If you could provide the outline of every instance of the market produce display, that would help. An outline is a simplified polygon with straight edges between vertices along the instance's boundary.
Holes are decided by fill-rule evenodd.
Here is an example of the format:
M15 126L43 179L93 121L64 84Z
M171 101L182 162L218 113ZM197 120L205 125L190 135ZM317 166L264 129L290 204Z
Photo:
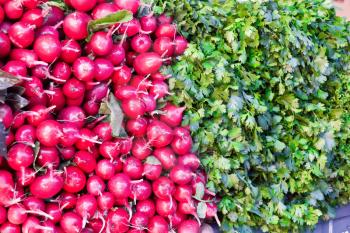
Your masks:
M188 50L167 72L174 77L170 81L170 86L174 93L171 98L175 103L186 106L184 125L189 124L194 137L194 144L200 155L203 164L208 174L208 188L222 198L219 206L223 231L252 232L255 228L268 232L304 232L304 228L311 227L320 219L332 217L334 205L347 203L350 197L349 182L349 137L349 99L349 50L349 23L336 16L331 1L317 0L229 1L221 0L177 0L171 1L159 0L155 2L157 12L168 12L173 15L180 31L190 42Z
M215 194L206 189L206 175L194 150L189 127L181 123L185 107L177 106L168 101L169 90L167 80L172 78L159 72L165 64L170 65L175 57L183 54L189 43L178 32L171 16L153 14L149 5L145 5L138 0L117 0L113 2L90 0L45 1L31 0L0 0L0 35L1 81L0 128L2 139L6 133L6 147L2 148L0 160L0 233L96 232L117 233L167 232L198 233L201 223L206 219L217 219Z

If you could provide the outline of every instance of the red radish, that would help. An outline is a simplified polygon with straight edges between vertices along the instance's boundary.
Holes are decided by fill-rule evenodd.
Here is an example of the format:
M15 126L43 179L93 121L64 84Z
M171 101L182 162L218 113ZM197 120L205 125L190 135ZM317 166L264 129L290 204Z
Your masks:
M85 115L83 111L80 107L73 106L69 106L61 110L58 116L58 121L59 121L65 124L66 123L71 123L69 124L78 128L82 128L84 124L86 116Z
M72 39L68 39L70 40L66 40L62 41L61 45L62 47L60 57L64 62L71 64L81 55L81 49L79 43Z
M100 143L96 140L97 138L97 136L90 130L86 128L80 129L78 139L75 144L76 148L80 150L91 150L94 146L95 143Z
M82 80L80 81L88 82L92 80L94 78L96 69L95 63L89 58L87 57L80 57L74 62L72 67L73 69L73 73L77 79Z
M21 230L22 232L39 233L39 232L41 228L40 224L40 220L38 218L31 216L30 215L22 225Z
M128 10L135 14L137 11L141 3L140 4L140 0L114 0L114 3L119 7L117 8Z
M148 156L144 164L144 171L143 173L148 180L153 180L151 181L158 179L160 176L162 171L162 167L160 162L157 158L153 156Z
M176 34L176 29L175 25L167 23L166 23L159 25L156 31L155 32L156 37L169 37L170 39L174 39Z
M179 185L178 187L177 185L174 195L174 197L177 201L182 202L187 202L191 200L192 196L192 187L187 185Z
M178 165L171 169L169 176L171 180L175 182L176 184L183 185L188 184L193 179L193 175L191 170L188 168Z
M131 70L128 66L124 65L118 68L117 68L113 74L112 79L115 84L120 85L124 85L128 83L130 81L131 77Z
M189 168L193 170L197 170L198 169L200 165L200 161L198 157L194 154L190 153L191 154L186 154L179 157L178 160L178 165L181 165Z
M49 76L49 69L47 65L36 65L31 68L32 77L33 76L34 76L40 79L46 79L47 77L51 78L51 76ZM23 61L27 63L26 66L31 65L27 62L30 62L31 64L31 60L27 60L27 59L24 61L24 59L22 59ZM37 56L34 52L35 56L36 58ZM29 49L28 51L30 51ZM31 51L30 53L32 53Z
M50 6L48 10L47 15L45 17L45 25L49 25L53 26L60 22L64 19L64 13L62 9L58 7L54 6Z
M2 71L3 70L13 75L18 76L23 76L21 77L27 76L27 71L26 64L24 62L20 61L9 61L2 67Z
M21 185L23 186L27 186L31 184L34 180L36 176L35 173L34 169L33 169L29 167L25 168L26 167L21 167L19 171L16 171L17 182Z
M78 11L84 12L92 10L96 4L96 0L70 0L70 2L73 8Z
M19 225L25 222L27 218L27 213L24 207L21 205L16 204L9 207L7 214L7 218L10 223L14 224Z
M98 135L99 139L101 139L103 141L107 141L112 139L112 130L111 125L107 122L103 122L99 124L93 130L96 135Z
M168 37L159 37L154 41L153 46L153 50L157 53L163 57L169 57L173 55L174 53L175 48L174 46L173 39Z
M136 207L136 211L140 213L144 213L146 215L150 217L154 216L155 212L155 206L154 202L149 199L145 200L142 200L137 202Z
M76 195L71 193L65 192L64 192L58 197L58 201L61 209L71 209L75 207L77 199Z
M44 96L44 91L42 82L39 78L33 77L32 76L32 80L28 81L25 81L23 84L24 89L25 87L25 92L26 96L31 97L36 97L34 96L40 97Z
M20 226L7 222L6 222L0 226L0 232L3 233L21 233L21 231Z
M50 35L43 35L41 36L40 36L35 40L34 47L33 47L35 52L42 61L50 63L55 61L59 56L61 52L61 44L59 40L54 36Z
M152 86L152 82L149 80L147 76L145 77L138 75L137 75L133 77L130 83L130 85L134 87L138 90L139 90L139 93L146 93L149 88L150 87Z
M117 198L124 198L130 196L131 190L130 188L131 184L130 178L126 175L122 173L117 173L119 174L115 174L108 182L108 188L111 193Z
M103 180L98 176L94 175L90 177L89 177L87 181L87 189L88 193L93 195L96 196L101 195L104 190L106 186Z
M28 68L30 68L36 65L43 63L45 64L45 62L42 62L38 61L38 57L36 53L32 50L24 49L13 49L10 54L10 58L13 60L19 60L24 62ZM33 76L35 75L33 74L32 74ZM6 47L5 48L6 50ZM46 75L45 76L46 78Z
M8 128L10 127L13 120L13 117L12 110L8 105L4 104L0 104L0 122L6 127L4 128Z
M10 1L6 1L3 6L4 8L5 13L7 18L12 19L10 20L18 19L22 16L23 12L23 8L21 4L18 4L18 2L14 0L8 0Z
M60 138L60 144L65 147L69 147L74 145L77 141L78 140L79 130L76 124L68 122L62 122L62 126L61 127L63 136Z
M127 212L123 209L117 209L115 210L110 210L107 217L107 232L116 232L120 233L127 232L129 228L129 221L128 223L129 216Z
M75 153L75 148L73 146L69 146L67 147L59 148L59 149L61 156L64 160L68 160L74 157Z
M83 227L83 223L82 219L77 213L73 212L67 212L63 214L61 219L60 221L60 225L62 229L65 233L80 233Z
M143 31L148 32L154 32L156 30L157 26L157 21L155 17L153 16L144 16L140 18L140 24Z
M56 147L49 147L41 146L39 151L37 159L38 163L41 167L56 168L59 166L60 160L58 151Z
M126 55L125 57L126 61L126 64L130 66L133 66L134 61L138 54L137 53L133 51L129 51Z
M114 66L120 65L125 59L125 51L123 47L119 45L114 44L111 50L109 55L107 57L108 60L112 62Z
M0 32L5 33L3 34L8 34L9 28L11 27L12 23L8 22L5 21L5 22L0 23Z
M151 75L152 80L160 81L164 81L170 77L172 76L170 75L163 75L162 73L158 72L155 73Z
M67 81L63 86L62 90L64 95L69 98L76 99L82 96L83 96L84 92L85 92L85 88L84 84L80 81L74 78L68 80Z
M112 193L108 192L102 192L97 198L98 207L102 210L107 210L111 209L114 205L114 195Z
M71 68L67 63L63 62L59 62L55 64L52 71L52 74L57 80L53 80L59 83L63 83L70 78L71 74ZM59 80L63 80L61 81L57 81Z
M175 228L181 223L186 220L187 216L183 214L178 211L175 212L175 213L169 216L168 217L171 227L172 225L174 229Z
M189 153L192 147L192 139L189 130L183 127L179 127L173 130L174 134L175 135L173 141L171 142L171 146L175 153L182 155Z
M69 106L78 106L82 105L82 104L84 100L84 96L84 95L77 98L66 98L66 105Z
M0 58L3 58L7 56L10 52L11 47L11 43L9 38L5 33L1 32L0 33L0 48L1 46L0 54Z
M58 39L59 41L60 35L56 28L52 26L45 26L43 27L42 27L37 30L36 29L35 36L38 37L39 37L43 35L50 35Z
M13 131L8 131L10 132L6 135L5 140L6 146L9 146L10 145L14 142L15 138L12 132ZM3 157L1 157L2 159L0 159L0 165L3 163Z
M90 194L84 194L77 199L76 207L75 209L78 214L83 218L83 221L86 221L86 219L90 219L94 214L97 209L97 202L94 196Z
M5 207L1 206L0 207L0 224L2 224L6 222L7 218L7 211Z
M148 35L142 34L141 34L134 36L131 40L131 46L134 51L138 53L142 53L146 52L150 49L152 45L152 41Z
M173 134L172 130L169 126L162 122L157 120L153 120L148 126L147 131L147 137L150 142L151 145L158 148L168 146L166 145L170 144L173 138Z
M137 96L137 89L131 86L125 85L127 86L123 86L117 87L116 86L115 91L114 93L117 98L121 100L129 99L132 98L136 98Z
M102 2L104 3L99 4L95 7L94 8L91 14L94 20L106 17L106 16L114 13L118 11L119 8L114 4L112 3L108 3Z
M168 233L169 231L169 227L167 222L163 217L159 216L152 216L154 217L150 218L148 226L148 230L151 232L162 233Z
M159 54L158 54L154 52L147 52L141 54L136 57L133 63L134 67L136 71L139 75L144 75L151 74L157 72L160 68L162 64L162 59Z
M41 27L43 24L44 20L43 13L41 9L35 8L36 9L31 9L26 11L23 15L21 19L21 21L28 23L29 25L33 25L37 28Z
M45 120L39 124L36 130L36 136L40 143L45 146L52 147L57 145L61 136L62 136L61 126L57 121L51 120Z
M160 119L163 122L172 127L174 127L179 126L181 122L183 117L183 113L185 109L185 107L178 107L169 103L167 103L167 104L162 110L164 113L161 114Z
M68 166L65 170L65 179L63 187L64 190L71 193L76 193L80 191L84 188L86 183L86 179L85 175L82 170L76 167L72 166Z
M62 210L61 210L59 205L55 203L48 203L46 204L46 208L45 212L52 217L51 221L54 223L55 223L59 222L62 216Z
M142 229L146 228L148 224L149 216L144 213L140 212L136 212L132 217L130 221L131 221L131 225L133 225L137 229L141 231Z
M25 6L27 8L32 9L37 8L39 4L39 0L23 0L22 2L23 6Z
M189 201L183 202L179 202L178 205L178 210L180 213L188 215L192 215L196 218L198 222L200 222L198 218L195 205L193 201L191 200Z
M109 78L110 78L113 73L113 66L112 62L107 59L103 58L98 58L94 60L96 68L95 73L95 80L99 81L103 81L108 79ZM110 50L109 51L110 53Z
M5 13L2 7L0 5L0 23L2 23L5 17Z
M123 111L126 116L132 119L135 119L141 116L145 113L145 106L143 102L138 98L128 98L130 99L123 100L121 106Z
M152 186L153 190L153 192L155 195L157 197L161 199L172 199L172 195L174 194L175 190L175 186L173 182L173 181L166 177L162 176L153 182Z
M36 178L30 185L30 192L35 196L43 199L50 198L54 196L59 192L60 192L63 186L63 179L61 175L56 172L52 171L48 171L47 173L41 176L36 177Z
M42 122L50 118L50 111L55 108L55 106L49 107L51 108L46 108L45 106L41 105L34 105L27 114L27 119L28 123L36 127Z
M126 127L126 130L132 135L138 137L145 135L147 130L147 121L144 117L140 117L136 119L132 119L128 120Z
M105 159L101 159L97 164L95 172L97 176L98 176L105 180L109 180L110 179L114 176L115 172L115 168L113 164L110 160Z
M8 152L8 165L14 170L18 171L23 167L27 167L31 165L33 163L34 159L34 154L33 150L30 146L20 143L18 143L11 147Z
M70 38L76 40L80 40L85 39L88 35L87 27L88 23L91 19L89 15L85 13L76 11L70 14L65 17L63 24L63 30L66 35Z
M123 173L132 179L139 179L142 177L143 167L142 162L138 159L132 156L128 158L127 158L124 164Z
M177 232L180 233L199 233L200 231L200 227L197 221L188 219L190 220L186 220L181 223L180 224L177 229Z
M161 163L165 170L168 170L175 166L176 162L177 164L177 159L175 155L173 150L168 147L162 147L164 148L159 148L154 150L154 155Z
M10 39L13 44L20 48L25 48L29 46L33 43L34 39L34 27L24 22L22 22L20 21L13 24L9 29L8 34Z
M89 43L94 54L98 55L99 56L103 56L108 55L112 48L113 44L113 42L112 37L105 32L100 31L95 33L94 33L91 38Z
M140 24L138 20L138 19L133 18L131 21L124 23L121 24L118 30L119 34L127 35L129 37L133 36L140 32L141 28ZM125 50L127 50L126 48Z
M30 196L25 199L24 198L23 204L26 209L35 211L44 212L45 210L45 203L42 199L32 196Z
M175 55L180 55L184 54L184 53L188 46L188 43L186 39L182 36L179 35L175 37Z
M138 138L134 139L131 152L134 157L138 159L142 160L148 157L152 152L152 151L145 138Z
M172 16L165 14L167 13L165 13L161 14L160 16L158 16L157 20L160 25L165 24L171 24L173 21L173 17L170 17Z
M155 80L151 83L153 84L150 89L149 92L150 95L157 99L160 98L162 98L169 94L168 87L168 86L165 82L161 81L157 81Z
M131 194L130 198L134 199L132 200L142 201L147 199L151 196L152 192L152 188L151 184L147 181L139 181L141 182L137 182L131 185Z
M119 156L120 152L120 148L118 143L109 141L105 141L104 143L103 141L99 148L99 151L102 156L107 159L115 159Z
M156 202L156 210L157 214L158 214L163 217L168 217L166 216L172 215L176 212L177 206L176 202L174 200L170 199L166 200L162 199L157 199Z
M94 171L96 166L96 161L92 154L86 151L78 151L75 155L74 159L74 163L83 171L86 173L90 173Z

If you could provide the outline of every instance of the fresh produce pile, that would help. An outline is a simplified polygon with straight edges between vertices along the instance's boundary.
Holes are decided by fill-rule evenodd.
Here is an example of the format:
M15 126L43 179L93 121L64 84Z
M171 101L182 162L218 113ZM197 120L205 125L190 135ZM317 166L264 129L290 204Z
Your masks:
M177 33L171 17L164 15L156 17L151 14L138 14L139 8L146 9L148 5L140 5L140 0L117 0L110 2L91 0L71 0L64 2L49 2L34 0L0 0L0 48L2 88L6 80L8 86L24 88L23 96L29 101L25 109L17 109L5 99L0 106L1 125L9 131L6 138L7 152L1 151L0 164L0 233L17 232L33 233L64 232L71 233L86 232L149 232L166 233L170 231L193 233L198 233L201 220L216 217L216 207L213 194L206 189L206 175L200 168L199 160L192 150L192 140L188 126L181 126L184 107L177 107L164 99L169 95L167 77L159 71L163 64L171 64L173 57L183 54L187 46L187 40Z
M186 105L185 123L190 125L195 145L208 175L208 187L222 197L219 205L223 231L252 232L256 227L268 232L304 232L304 228L314 226L321 217L328 218L334 215L333 206L349 202L350 198L350 146L350 88L349 67L350 57L349 22L336 16L330 0L270 0L266 1L218 0L155 0L156 12L166 11L173 15L179 30L191 42L185 54L167 71L174 76L169 85L174 93L171 98L176 104Z

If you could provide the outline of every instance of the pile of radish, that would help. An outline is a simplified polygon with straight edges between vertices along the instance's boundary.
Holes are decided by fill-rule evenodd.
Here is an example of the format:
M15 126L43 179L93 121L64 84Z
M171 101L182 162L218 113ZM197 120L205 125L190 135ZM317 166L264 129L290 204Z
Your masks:
M94 232L165 233L170 232L199 233L201 220L216 217L216 207L213 194L206 189L206 175L200 168L199 160L192 150L192 141L189 128L181 125L184 108L165 101L169 93L167 81L168 77L160 72L161 66L171 63L173 58L184 53L187 46L187 40L177 32L171 17L164 15L156 17L151 14L138 17L137 13L142 4L139 0L116 0L109 2L102 0L66 0L67 10L63 10L45 1L33 0L0 0L0 47L1 69L21 79L20 86L25 88L24 95L29 101L29 105L21 111L15 111L10 105L0 104L0 120L8 130L7 143L7 155L0 157L0 233ZM91 20L100 19L122 10L128 10L134 15L130 21L96 31L89 35L88 25ZM118 131L124 129L126 134L116 137L114 126L121 115L101 114L101 106L111 106L109 100L113 97L121 108L123 117Z

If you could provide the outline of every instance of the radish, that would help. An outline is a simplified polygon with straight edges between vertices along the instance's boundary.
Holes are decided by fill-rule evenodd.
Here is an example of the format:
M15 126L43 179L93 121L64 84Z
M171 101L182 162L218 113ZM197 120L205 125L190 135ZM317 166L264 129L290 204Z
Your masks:
M130 99L123 100L121 105L122 109L126 116L132 119L135 119L145 114L145 106L143 102L138 98L128 98Z
M96 0L70 0L70 2L73 8L78 11L82 12L86 12L92 10L96 4Z
M153 156L148 156L144 164L144 171L143 173L148 180L153 180L151 181L158 179L160 176L162 171L162 167L160 162L157 158Z
M38 218L31 216L30 215L22 225L21 230L22 232L35 233L39 233L41 228L43 228L40 225L40 220Z
M97 202L94 196L90 194L84 194L77 199L77 201L75 209L78 214L83 218L83 227L88 219L90 219L94 214L97 209Z
M123 66L117 68L114 72L112 78L113 82L118 85L124 85L128 83L130 81L131 77L131 70L128 66L124 65L121 65Z
M85 13L81 12L73 12L65 17L63 24L63 30L65 34L66 35L70 38L76 40L81 40L86 38L88 34L87 27L88 23L91 19L90 16Z
M115 4L111 3L107 3L103 2L104 3L99 4L95 7L94 7L92 12L91 15L94 20L106 17L106 16L114 13L118 11L119 8Z
M94 132L98 137L100 139L103 141L107 141L112 139L112 130L111 125L107 122L100 122L93 130Z
M62 9L58 7L54 6L50 6L47 10L47 15L46 13L44 25L48 25L53 26L60 22L64 19L64 13Z
M72 67L73 69L73 73L78 80L86 82L92 81L95 75L96 68L95 64L90 58L86 57L80 57L75 61L74 62Z
M24 186L28 186L29 185L34 181L35 177L35 173L34 169L33 169L29 167L21 167L19 171L16 171L16 175L17 181L20 185Z
M127 52L125 57L126 61L126 64L130 66L133 66L134 61L138 54L137 53L133 51L128 51L130 52Z
M174 129L174 136L175 134L173 141L171 142L171 146L175 153L182 155L190 153L190 151L192 147L192 139L189 130L183 127L179 127Z
M136 212L142 213L150 217L154 216L155 212L155 205L153 201L149 199L145 199L147 200L142 200L137 202L136 207Z
M71 209L75 207L77 200L77 198L75 194L66 192L63 192L57 199L61 209Z
M33 150L30 146L20 143L18 143L11 147L8 152L8 164L13 170L18 171L23 167L28 167L33 163L34 159L34 154Z
M19 60L25 63L28 68L32 68L33 67L40 64L47 65L45 64L47 63L38 61L38 57L36 53L32 50L24 49L20 49L16 48L18 49L13 49L10 54L10 58L13 60ZM6 44L5 47L4 49L6 49ZM34 75L33 73L32 75Z
M90 130L86 128L82 128L79 132L78 138L75 144L75 147L80 150L91 150L94 146L95 143L101 143L96 140L97 138L97 136Z
M97 201L98 207L102 210L107 210L111 209L114 205L115 199L113 194L109 192L103 192L97 197Z
M74 106L70 106L61 110L58 116L58 121L59 121L65 124L65 123L69 123L69 124L78 128L82 128L85 122L85 118L86 118L85 114L81 108L79 107Z
M98 58L94 60L95 64L95 80L99 81L103 81L109 79L113 73L113 65L111 61L107 59L103 58ZM111 50L107 51L110 52L110 51Z
M66 147L61 147L59 148L60 154L63 160L68 160L74 157L75 152L75 148L73 146L70 146Z
M112 47L112 48L109 55L107 57L108 60L112 62L114 66L120 65L125 59L125 51L123 47L119 45L114 44Z
M131 185L131 194L130 198L131 198L135 201L140 201L148 199L151 196L152 192L152 188L151 184L147 181L143 181L145 180L138 182Z
M144 94L147 93L148 89L152 86L152 82L149 80L147 76L145 77L138 75L137 75L133 77L130 83L130 85L136 88L139 92L140 93Z
M124 198L130 196L131 190L131 183L130 178L126 175L122 173L117 173L119 174L115 174L108 182L108 188L111 193L117 198Z
M35 8L33 9L27 10L23 15L21 19L21 21L25 22L36 27L37 28L41 27L43 25L44 21L43 13L41 9Z
M199 233L200 231L200 227L197 221L188 219L190 220L186 220L181 223L180 224L177 229L177 232L180 233Z
M0 46L2 49L0 51L0 58L4 58L5 57L10 53L11 47L11 43L9 38L5 33L1 32L0 33Z
M0 5L0 23L2 23L5 17L5 13L2 7Z
M39 0L23 0L22 2L23 6L27 7L25 8L33 9L37 7L38 7L39 3Z
M1 206L0 207L0 224L2 224L6 222L7 218L7 211L5 207Z
M21 231L20 226L7 222L6 222L0 226L0 232L3 233L21 233Z
M2 70L16 76L20 76L24 77L27 76L27 71L26 64L24 62L20 61L8 61L2 68Z
M104 141L99 147L99 151L101 155L107 159L116 159L120 153L120 147L118 143L109 141Z
M23 8L22 5L17 2L13 0L8 0L10 1L6 1L3 6L4 8L5 13L7 18L12 20L17 19L18 19L22 16L23 12Z
M147 137L150 142L151 145L158 148L163 147L164 147L170 144L173 138L173 132L171 128L169 126L162 122L157 120L153 120L148 126L147 131Z
M192 181L193 177L192 171L188 168L178 165L172 168L169 175L170 179L176 183L176 184L183 185L190 183Z
M43 199L50 198L54 196L59 192L60 192L63 186L63 180L62 176L58 173L54 171L49 170L47 173L41 176L36 177L34 181L30 184L30 192L35 196Z
M187 41L183 36L177 35L175 38L174 42L175 44L175 52L174 50L175 55L180 55L184 54L184 53L188 46L188 42Z
M123 173L132 179L139 179L142 177L143 167L141 160L138 159L132 156L128 158L125 161L123 169Z
M99 56L103 56L108 55L113 45L113 41L110 35L105 32L100 31L93 34L89 43L94 54L98 55Z
M55 203L48 203L46 204L46 208L45 212L52 217L51 221L54 223L58 223L60 220L62 216L62 210L61 210L59 205Z
M124 23L123 23L120 25L118 30L119 34L123 34L125 36L131 37L135 35L141 31L140 21L139 23L138 19L133 18L133 19L128 22ZM129 50L125 48L123 48L126 50Z
M193 171L198 169L200 165L200 161L198 157L194 154L190 153L191 154L186 154L179 157L178 160L178 165L181 165L189 168L193 170Z
M39 37L43 35L50 35L54 37L59 40L60 39L60 35L56 27L52 26L45 26L43 27L42 27L37 30L36 29L35 36L38 37Z
M200 221L197 214L195 205L193 201L191 200L189 201L183 202L179 202L178 205L178 211L183 214L189 215L193 215L197 220L198 223L200 223Z
M74 162L80 169L86 173L90 173L94 171L96 167L96 161L93 155L90 153L86 151L79 151L75 154L74 161Z
M27 214L25 209L23 206L19 205L13 205L11 206L10 206L7 212L7 218L10 223L14 224L19 225L25 222L27 218Z
M177 211L173 214L168 216L169 221L171 226L174 228L175 228L181 223L186 220L187 217L188 216L183 214L178 211Z
M175 48L174 45L172 38L166 37L159 37L154 41L153 46L153 48L154 52L158 53L160 56L165 57L169 57L173 55L174 53Z
M136 71L139 75L144 75L151 74L157 72L160 68L162 64L162 58L157 53L151 52L147 52L141 54L136 57L133 63L134 67Z
M155 17L150 15L146 16L144 16L140 18L140 21L141 29L146 32L154 32L156 30L157 26L157 21Z
M171 24L173 21L173 17L170 17L172 16L165 14L167 13L162 13L164 14L159 15L157 19L157 20L160 25L165 24Z
M45 120L39 124L36 130L36 136L40 143L45 146L51 147L56 146L59 142L59 140L62 135L61 126L57 121L51 120Z
M80 81L74 78L67 80L67 82L63 85L62 90L64 95L69 98L74 99L76 99L82 96L83 96L84 92L85 92L85 88L84 84Z
M56 147L49 147L41 146L38 155L37 160L39 165L42 167L54 168L58 168L60 161L59 155L58 151Z
M129 217L128 212L123 209L117 208L119 209L114 210L110 210L107 217L107 232L116 232L120 233L127 232L129 228L129 220L128 222Z
M135 139L134 139L131 152L134 157L141 160L146 159L152 152L152 151L145 138L137 138Z
M80 233L83 227L83 222L82 218L76 213L74 212L67 212L63 214L61 219L60 221L60 225L62 229L65 233Z
M71 64L77 59L80 57L81 53L81 48L79 44L79 43L72 39L68 39L70 40L66 40L62 41L61 45L62 47L60 57L64 62Z
M105 180L109 180L114 176L115 172L115 167L111 161L106 159L101 159L97 164L95 171L96 175L100 177Z
M50 110L51 112L54 108L55 110L55 106L48 108L43 105L36 105L29 109L31 110L26 114L27 118L26 118L29 124L36 127L41 123L46 120L50 118Z
M71 68L67 63L63 62L59 62L55 64L52 71L52 75L57 79L53 81L55 81L58 83L64 83L70 78L71 74ZM58 81L61 80L63 81Z
M168 86L165 82L161 81L154 80L152 83L152 86L150 88L149 93L152 97L153 95L155 99L162 98L169 94L168 87Z
M148 229L150 232L161 233L168 233L169 231L169 227L167 222L163 217L159 216L152 216L154 217L150 218L148 225Z
M9 38L13 44L20 48L24 48L28 47L33 43L34 39L34 27L24 22L20 22L22 21L14 23L11 27L10 27L8 32Z
M173 150L168 147L162 147L164 148L159 148L155 149L153 153L156 158L160 161L164 169L168 170L175 166L176 162L177 164L177 159Z
M188 185L179 185L178 187L177 185L174 195L174 197L177 201L182 202L186 202L190 200L191 200L193 192L192 191L192 187Z
M131 47L135 52L140 53L144 53L148 51L151 47L152 45L152 41L148 35L140 34L135 36L131 39Z
M69 122L62 122L61 128L63 136L60 139L60 144L65 147L70 147L74 145L77 142L79 133L79 129L76 125L76 124Z
M0 104L0 122L6 127L4 128L8 128L10 127L13 120L13 115L12 110L8 105L4 104Z
M162 110L163 113L161 114L160 119L163 122L172 127L174 127L179 126L183 118L183 113L185 109L185 107L178 107L169 103L167 103L167 104Z
M128 120L126 126L126 130L132 135L138 137L144 136L146 134L147 128L147 121L144 117L140 117L136 119L132 119Z
M96 196L100 196L106 187L105 183L104 182L101 177L94 175L88 178L86 187L89 194Z
M156 210L157 214L158 214L163 217L168 217L166 216L172 215L176 212L177 206L176 202L174 200L170 199L169 200L157 199L156 202Z
M63 187L64 190L71 193L76 193L80 191L84 188L86 183L86 179L85 175L82 170L76 167L72 166L69 166L65 168L65 179Z
M132 217L130 221L132 226L133 226L137 229L134 230L139 230L138 233L147 227L149 219L149 216L144 213L140 212L136 212Z
M45 210L45 202L41 199L34 196L30 196L23 200L23 204L26 209L35 211L44 212Z
M114 0L114 2L118 8L128 10L132 12L134 14L136 13L141 3L140 0Z
M151 79L153 80L160 81L164 81L172 76L170 75L163 75L162 73L158 72L151 74Z
M34 46L33 48L35 52L42 61L50 63L55 61L59 56L61 52L61 44L59 40L55 36L51 35L43 35L38 37L35 41Z
M175 186L173 182L173 181L166 177L162 176L153 182L152 186L153 192L155 195L157 197L161 199L172 199L172 195L174 194L175 190Z
M159 25L156 31L155 30L155 34L157 38L162 37L169 37L170 39L174 39L176 34L176 29L175 25L169 23L166 23Z
M115 90L114 94L118 99L123 100L134 98L137 98L137 89L134 87L128 85L124 86L116 87Z

